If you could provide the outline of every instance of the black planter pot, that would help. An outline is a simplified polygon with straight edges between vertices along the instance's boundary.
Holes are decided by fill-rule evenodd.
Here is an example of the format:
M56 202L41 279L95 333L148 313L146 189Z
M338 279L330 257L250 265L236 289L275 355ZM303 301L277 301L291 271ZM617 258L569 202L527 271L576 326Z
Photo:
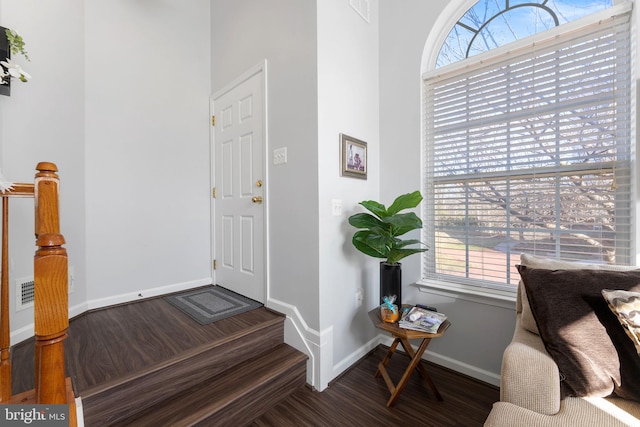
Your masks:
M380 303L382 304L385 296L396 295L395 305L396 303L401 308L401 263L393 264L388 264L384 262L380 262Z

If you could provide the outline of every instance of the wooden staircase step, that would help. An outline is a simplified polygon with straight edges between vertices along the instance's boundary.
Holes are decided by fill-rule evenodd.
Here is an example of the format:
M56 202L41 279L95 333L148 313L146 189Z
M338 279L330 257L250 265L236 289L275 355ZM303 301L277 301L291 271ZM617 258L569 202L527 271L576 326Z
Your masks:
M133 374L91 388L81 393L86 426L104 426L128 419L143 411L190 389L196 384L206 382L237 365L243 365L247 361L256 356L256 352L267 352L284 342L283 330L284 316L279 315L210 343L182 353L170 359Z
M226 425L241 426L249 423L277 404L306 383L306 355L283 343L273 349L244 362L218 375L139 413L133 418L126 419L108 425L115 426L128 426L135 425L136 427L169 425L173 427ZM164 387L171 388L168 382Z

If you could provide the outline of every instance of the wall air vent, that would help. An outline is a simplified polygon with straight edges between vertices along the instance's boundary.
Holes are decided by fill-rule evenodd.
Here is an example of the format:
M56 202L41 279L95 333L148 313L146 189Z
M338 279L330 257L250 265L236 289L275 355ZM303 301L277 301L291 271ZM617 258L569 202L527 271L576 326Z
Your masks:
M28 278L16 279L16 311L23 310L30 307L33 307L34 303L34 281L33 277L26 277Z

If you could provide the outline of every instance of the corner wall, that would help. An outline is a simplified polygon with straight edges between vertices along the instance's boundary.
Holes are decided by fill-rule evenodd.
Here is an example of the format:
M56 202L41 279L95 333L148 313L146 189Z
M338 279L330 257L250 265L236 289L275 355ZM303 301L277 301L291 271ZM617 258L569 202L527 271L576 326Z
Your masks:
M364 11L366 19L350 6L350 2L342 0L318 0L318 88L319 238L319 263L320 319L321 331L328 331L326 343L320 349L322 356L321 382L322 387L365 355L376 344L377 332L368 318L367 312L378 305L379 291L379 261L356 251L351 242L351 237L356 230L348 224L348 216L365 210L357 204L364 200L380 200L381 151L380 124L379 67L378 0L367 1L369 8ZM340 136L341 132L367 143L367 180L340 176ZM333 215L332 209L334 199L342 204L342 214ZM362 305L356 303L356 293L363 293Z
M70 317L94 308L210 283L209 147L210 41L209 0L152 2L63 0L52 2L33 0L0 0L0 25L16 28L23 36L32 62L20 62L34 78L27 84L15 83L11 97L0 97L0 165L6 177L19 182L32 182L38 161L56 162L61 180L60 208L61 226L74 275L74 292L69 295ZM33 275L33 200L13 200L11 204L11 241L10 280ZM12 344L33 335L33 309L12 313Z

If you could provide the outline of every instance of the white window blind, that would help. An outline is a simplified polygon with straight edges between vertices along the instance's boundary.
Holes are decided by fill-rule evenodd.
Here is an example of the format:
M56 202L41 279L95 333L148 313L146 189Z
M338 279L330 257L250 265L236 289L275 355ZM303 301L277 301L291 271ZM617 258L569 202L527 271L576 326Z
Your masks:
M628 8L615 16L585 18L577 24L558 27L551 37L534 36L536 43L516 43L516 48L506 48L441 68L424 76L424 173L426 202L424 236L430 247L424 258L424 277L512 290L519 279L515 266L522 252L585 262L631 264L631 182L630 159L632 147L632 96L630 14Z

